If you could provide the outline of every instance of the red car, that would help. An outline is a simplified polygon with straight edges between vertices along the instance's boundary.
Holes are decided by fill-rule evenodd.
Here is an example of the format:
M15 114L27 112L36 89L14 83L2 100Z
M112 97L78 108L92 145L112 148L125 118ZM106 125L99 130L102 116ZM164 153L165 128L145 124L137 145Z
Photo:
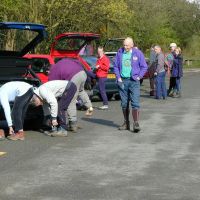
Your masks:
M49 55L45 54L26 54L24 57L32 60L32 62L31 66L32 70L36 73L38 77L41 81L43 83L47 82L48 80L48 72L51 65L55 63L53 58Z
M86 70L94 70L95 68L97 57L97 46L99 42L100 36L99 34L89 33L63 33L55 37L54 41L51 46L51 48L50 55L53 57L55 62L56 62L60 59L65 57L78 59L83 65ZM114 95L118 93L118 90L115 79L115 75L113 72L112 62L111 65L110 70L108 75L108 79L106 82L106 91L107 93L108 99L111 99ZM100 96L98 88L98 82L97 85L93 87L93 95L96 96L94 95Z
M86 56L94 55L94 51L97 49L95 40L98 40L100 36L99 34L87 33L62 33L55 37L54 41L51 46L50 55L46 54L26 54L24 57L32 60L32 64L31 67L32 69L37 75L41 81L43 83L48 81L48 73L50 65L54 64L60 60L61 59L65 57L77 59L81 62L86 70L91 70L91 66L86 61L84 58Z
M84 56L89 56L94 55L97 48L96 41L99 40L100 36L99 34L89 33L62 33L55 37L54 41L51 46L50 54L54 60L56 62L62 58L66 57L70 58L74 58L79 60L82 63L86 70L90 70L92 68L88 64L84 59Z

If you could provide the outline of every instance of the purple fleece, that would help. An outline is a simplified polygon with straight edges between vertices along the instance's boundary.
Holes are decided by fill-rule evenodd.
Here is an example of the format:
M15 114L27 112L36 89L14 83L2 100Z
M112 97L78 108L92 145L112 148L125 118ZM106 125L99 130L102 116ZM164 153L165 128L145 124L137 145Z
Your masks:
M141 51L135 48L132 49L131 62L132 69L131 73L131 77L135 80L137 80L137 77L141 78L139 79L143 78L143 77L146 72L148 67L143 54ZM115 58L114 69L114 73L116 74L117 80L121 77L122 63L122 57L124 50L124 48L120 48Z
M84 70L81 64L78 60L67 58L63 58L63 59L59 61L55 64L51 66L48 78L50 80L71 80L71 79L75 74L79 73L79 72Z

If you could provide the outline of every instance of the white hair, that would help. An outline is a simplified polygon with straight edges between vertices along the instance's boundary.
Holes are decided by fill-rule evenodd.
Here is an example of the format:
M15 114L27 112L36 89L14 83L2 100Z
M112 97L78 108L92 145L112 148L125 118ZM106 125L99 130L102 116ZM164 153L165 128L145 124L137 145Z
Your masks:
M126 39L125 37L124 43L125 41L128 42L130 44L132 45L130 46L134 46L134 43L132 38L131 37L127 37Z

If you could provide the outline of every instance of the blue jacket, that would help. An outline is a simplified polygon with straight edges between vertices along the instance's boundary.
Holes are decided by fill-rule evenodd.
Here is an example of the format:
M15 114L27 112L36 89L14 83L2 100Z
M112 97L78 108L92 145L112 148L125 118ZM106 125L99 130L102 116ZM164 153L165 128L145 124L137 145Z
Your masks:
M131 75L132 79L137 80L138 76L141 80L145 74L147 70L148 67L143 54L141 51L135 48L132 48L131 63L132 68ZM120 48L117 53L115 58L114 67L114 73L116 74L117 80L120 78L121 78L122 64L122 57L124 50L124 48Z
M183 75L183 59L181 55L177 55L179 56L174 56L174 58L172 68L171 76L174 77L182 77Z

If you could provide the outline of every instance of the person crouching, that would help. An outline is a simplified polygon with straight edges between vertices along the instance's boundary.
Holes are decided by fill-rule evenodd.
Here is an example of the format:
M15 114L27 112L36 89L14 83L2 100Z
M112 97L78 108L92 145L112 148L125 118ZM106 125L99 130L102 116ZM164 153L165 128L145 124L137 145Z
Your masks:
M48 134L51 136L67 136L67 130L66 115L65 113L74 96L77 91L77 89L76 85L72 82L65 80L53 80L55 81L50 81L45 83L38 88L38 89L34 90L34 93L36 97L34 100L33 105L37 106L47 104L51 115L52 131Z
M25 82L21 81L11 81L1 86L0 91L0 104L3 108L6 120L9 130L9 134L7 137L7 139L15 141L20 140L24 140L25 138L23 127L25 116L29 103L31 100L33 96L33 86ZM0 129L0 140L6 139L5 138L4 129ZM14 103L12 109L11 108L10 103Z

